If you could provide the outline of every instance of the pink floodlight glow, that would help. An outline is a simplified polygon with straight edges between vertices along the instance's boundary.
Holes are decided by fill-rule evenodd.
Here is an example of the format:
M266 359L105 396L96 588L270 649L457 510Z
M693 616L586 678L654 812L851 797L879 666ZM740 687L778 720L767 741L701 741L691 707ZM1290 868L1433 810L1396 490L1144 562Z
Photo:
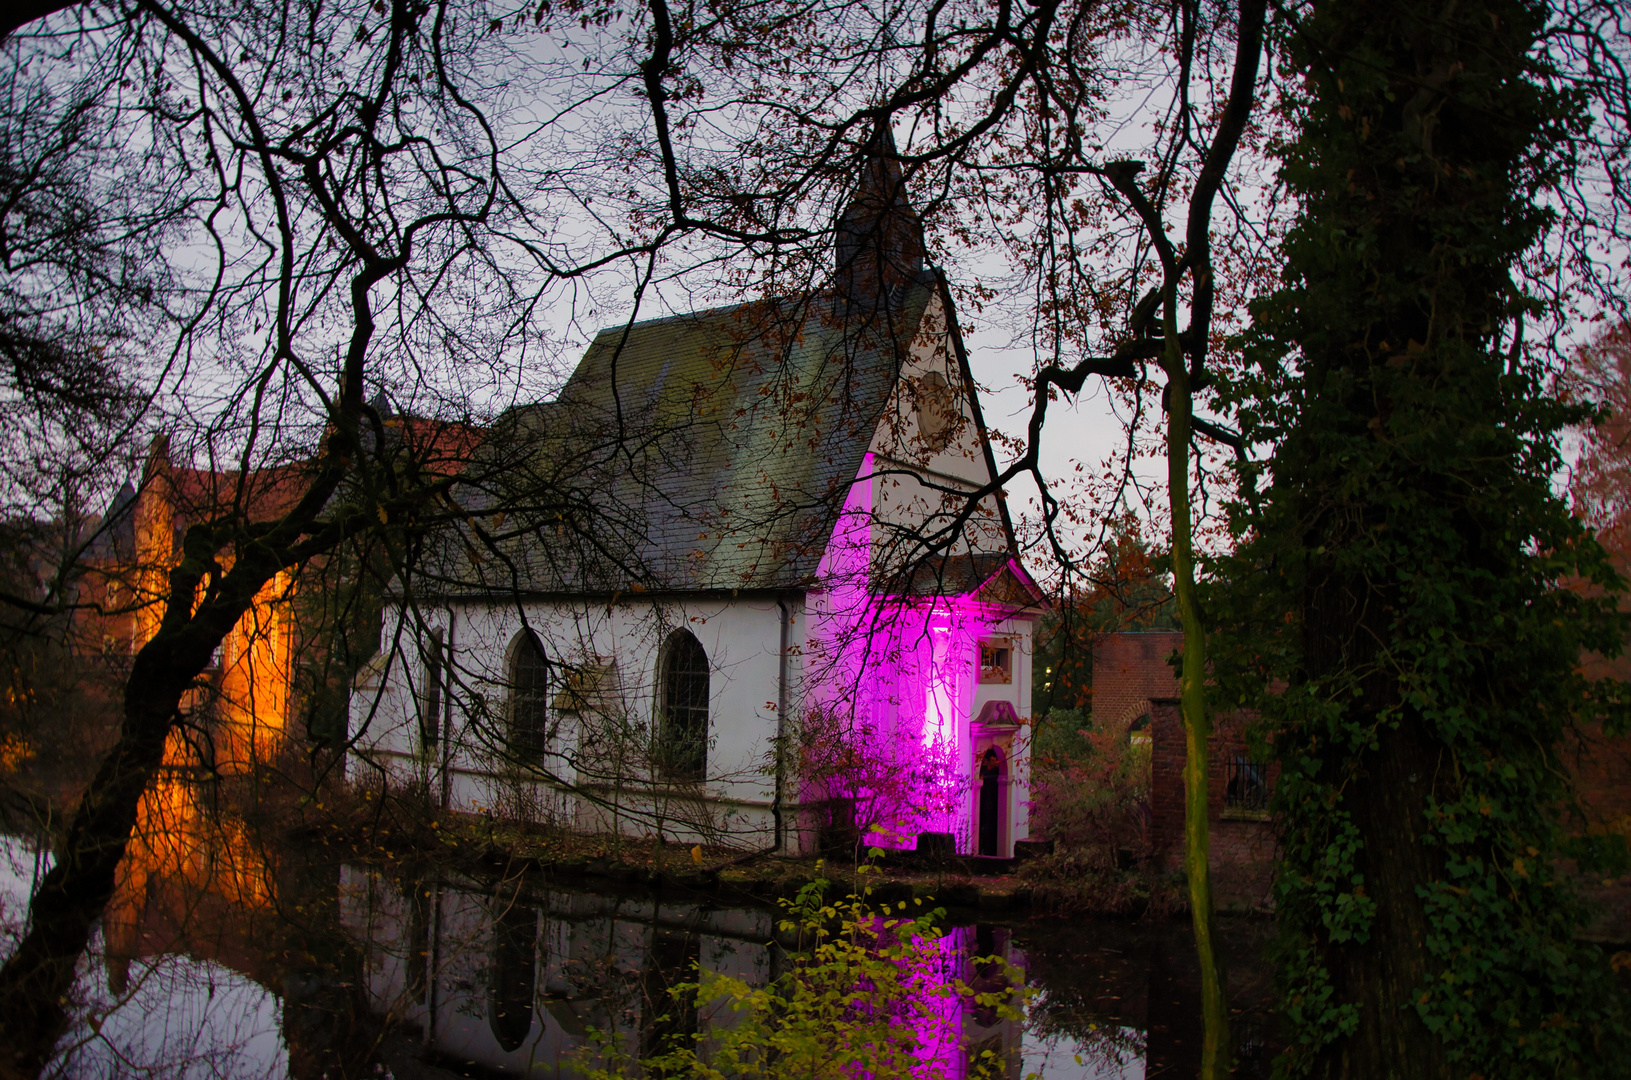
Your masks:
M878 543L878 530L896 527L878 519L876 458L868 451L851 485L816 573L821 587L814 592L803 656L810 685L804 707L848 715L853 745L838 746L838 773L818 780L804 796L813 804L829 799L851 799L868 810L868 840L881 846L910 845L915 833L953 833L961 851L973 834L971 791L977 779L969 752L972 737L970 709L982 691L978 684L978 642L1017 614L1005 599L1012 590L987 588L1004 571L1028 581L1013 561L957 595L924 593L912 576L875 564L892 546ZM906 589L880 595L882 581L906 580Z
M948 740L947 731L953 727L956 716L955 701L948 664L950 628L945 625L931 626L931 652L925 704L925 717L921 735L925 746L932 748L943 747Z
M917 1057L921 1063L917 1075L936 1080L960 1080L966 1074L967 1058L963 1045L961 1017L964 1007L960 975L964 953L959 929L952 929L929 941L918 938L914 942L922 952L918 970L914 972L913 984L917 994L917 1008L913 1023Z

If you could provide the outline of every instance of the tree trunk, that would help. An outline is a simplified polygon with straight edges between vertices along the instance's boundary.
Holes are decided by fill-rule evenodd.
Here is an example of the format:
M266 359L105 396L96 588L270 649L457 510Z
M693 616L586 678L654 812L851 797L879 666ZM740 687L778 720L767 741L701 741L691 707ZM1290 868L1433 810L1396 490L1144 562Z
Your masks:
M1546 389L1550 374L1519 347L1524 319L1540 305L1512 275L1546 233L1543 192L1578 165L1568 154L1582 109L1547 68L1546 31L1556 9L1532 0L1408 3L1397 0L1322 1L1286 15L1284 79L1293 134L1282 146L1282 178L1300 210L1284 241L1286 287L1256 304L1246 366L1261 375L1248 416L1273 443L1268 490L1237 510L1240 663L1278 685L1262 699L1278 727L1280 866L1276 890L1288 1024L1287 1074L1346 1080L1592 1075L1620 1028L1606 968L1575 946L1576 910L1552 871L1563 786L1555 752L1564 726L1598 706L1574 673L1583 647L1622 635L1619 616L1564 588L1570 574L1592 577L1597 553L1555 492L1558 437L1571 415Z
M1200 1080L1221 1080L1229 1074L1232 1056L1228 1029L1225 978L1216 949L1214 912L1209 863L1209 736L1212 730L1205 703L1206 633L1197 597L1188 480L1192 401L1185 356L1180 352L1175 313L1175 285L1169 285L1166 302L1166 354L1164 362L1168 381L1168 462L1172 541L1172 567L1184 642L1180 683L1180 709L1185 731L1185 845L1184 860L1201 981L1203 1035Z
M213 649L242 615L262 582L251 585L253 571L247 565L234 572L213 601L195 613L176 609L175 596L191 598L200 579L196 561L185 561L171 576L171 601L158 631L136 655L126 687L120 737L82 797L54 864L30 900L29 930L0 971L0 1045L7 1047L0 1059L4 1077L38 1077L69 1020L68 1005L77 966L95 924L113 893L116 871L131 838L143 794L163 764L166 743L184 695L208 663Z
M1361 783L1349 804L1356 824L1366 839L1363 862L1367 893L1376 903L1371 942L1337 949L1330 959L1335 980L1359 1005L1359 1025L1354 1037L1339 1044L1332 1064L1335 1075L1350 1077L1373 1076L1376 1062L1390 1063L1389 1076L1405 1080L1448 1076L1441 1048L1413 1007L1413 998L1429 977L1427 940L1428 924L1419 892L1438 876L1432 848L1421 840L1428 831L1424 809L1435 753L1417 724L1408 723L1380 732L1377 749L1365 758Z
M1314 577L1306 596L1303 654L1308 678L1323 679L1356 669L1373 671L1344 721L1355 728L1375 731L1375 747L1361 753L1352 781L1341 783L1347 763L1330 754L1331 781L1345 790L1342 802L1364 844L1355 861L1365 883L1361 890L1375 905L1367 939L1329 946L1326 960L1340 1000L1356 1004L1359 1020L1354 1035L1330 1046L1323 1066L1327 1076L1356 1078L1375 1076L1411 1080L1447 1077L1442 1048L1411 1005L1428 977L1427 920L1420 891L1442 876L1440 861L1423 839L1429 831L1425 811L1442 746L1434 746L1415 714L1406 710L1400 722L1377 725L1378 714L1399 708L1397 685L1377 666L1376 643L1388 639L1388 627L1375 614L1395 609L1397 599L1370 585L1333 572ZM1308 539L1309 547L1339 550L1361 541L1368 529L1324 523Z

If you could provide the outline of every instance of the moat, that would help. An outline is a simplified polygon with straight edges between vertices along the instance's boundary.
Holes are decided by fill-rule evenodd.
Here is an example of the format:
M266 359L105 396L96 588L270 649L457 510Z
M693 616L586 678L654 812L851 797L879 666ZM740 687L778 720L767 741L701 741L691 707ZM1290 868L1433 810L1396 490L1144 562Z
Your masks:
M778 905L667 877L619 883L569 878L547 869L486 870L476 861L315 840L269 842L241 823L206 826L191 813L170 828L150 832L126 870L76 982L76 1025L60 1046L56 1073L76 1077L331 1077L571 1076L601 1031L641 1055L667 1035L701 1033L731 1020L722 1009L676 1010L670 988L706 970L764 986L785 971L792 942ZM1025 988L1008 1014L967 1004L951 1019L951 1036L927 1051L943 1076L968 1076L969 1062L988 1050L1000 1059L1002 1076L1078 1080L1193 1075L1199 1048L1199 994L1186 919L1037 918L953 906L932 949L938 978L974 982L981 968L974 958L1000 957ZM1241 1075L1265 1075L1274 1040L1266 920L1225 919L1224 932ZM0 842L0 913L8 952L23 922L31 882L48 864L35 842L10 836Z

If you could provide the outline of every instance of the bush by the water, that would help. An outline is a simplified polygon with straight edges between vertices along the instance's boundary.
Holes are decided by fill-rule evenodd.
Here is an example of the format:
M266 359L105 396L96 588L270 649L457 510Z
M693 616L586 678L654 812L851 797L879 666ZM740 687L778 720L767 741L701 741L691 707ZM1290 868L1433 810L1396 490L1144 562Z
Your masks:
M1125 726L1099 726L1082 709L1055 710L1038 722L1033 748L1032 801L1032 833L1053 840L1053 853L1027 862L1024 873L1034 882L1034 900L1046 907L1120 912L1169 901L1151 865L1150 746L1147 731Z

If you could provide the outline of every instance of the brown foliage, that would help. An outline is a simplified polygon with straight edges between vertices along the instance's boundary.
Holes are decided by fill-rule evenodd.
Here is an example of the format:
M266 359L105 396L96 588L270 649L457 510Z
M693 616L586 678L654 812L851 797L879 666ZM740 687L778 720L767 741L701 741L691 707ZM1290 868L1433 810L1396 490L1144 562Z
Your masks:
M1577 511L1597 530L1600 541L1615 555L1623 571L1631 545L1631 323L1620 322L1602 332L1575 353L1564 383L1573 397L1596 405L1603 410L1598 422L1582 432L1582 446L1570 490Z

